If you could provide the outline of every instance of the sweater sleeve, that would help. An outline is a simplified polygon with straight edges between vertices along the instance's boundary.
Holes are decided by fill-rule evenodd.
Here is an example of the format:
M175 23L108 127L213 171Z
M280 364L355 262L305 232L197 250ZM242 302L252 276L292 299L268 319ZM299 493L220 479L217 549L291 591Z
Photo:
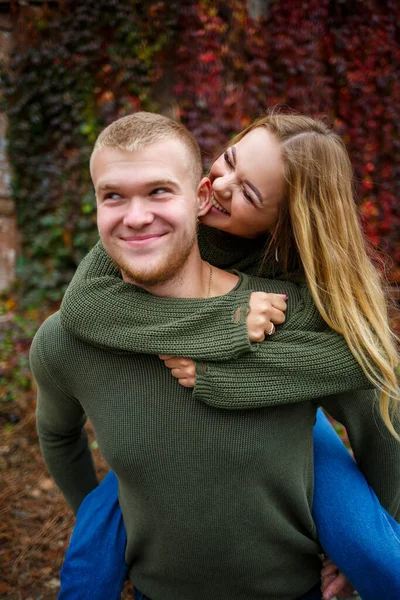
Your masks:
M196 381L193 394L196 399L220 408L256 408L269 405L317 399L335 393L371 388L372 385L351 353L344 338L326 325L315 306L306 286L301 286L301 297L292 313L288 317L284 325L278 328L276 333L263 343L256 345L253 352L249 352L234 360L224 361L199 361L196 365ZM252 283L258 281L252 277ZM258 280L264 284L266 280Z
M102 245L98 244L81 264L64 298L60 313L62 326L75 336L91 344L118 351L155 354L168 354L187 357L199 362L194 396L205 402L223 407L229 406L233 400L236 407L260 406L275 399L282 402L314 399L334 393L369 387L368 381L349 350L343 337L327 327L317 310L306 286L284 281L247 277L243 286L225 296L208 299L175 299L157 297L122 281L116 268L110 260ZM269 292L288 293L286 322L276 333L261 344L250 344L247 332L246 315L251 290Z
M195 299L166 298L154 296L139 288L122 280L119 273L99 242L80 264L64 296L60 311L61 325L70 333L82 340L99 347L116 351L155 354L169 354L189 357L195 360L216 360L233 358L252 349L248 336L246 318L236 319L235 315L240 314L245 317L249 304L251 289L238 290L224 296L207 299ZM279 281L279 287L284 294L291 284Z
M38 387L36 416L37 420L37 428L41 450L50 473L61 490L72 510L76 513L81 502L88 493L98 485L91 453L88 444L87 434L84 428L86 417L80 403L63 391L51 374L51 366L46 358L43 349L45 342L44 328L42 325L34 339L30 353L30 365Z
M94 345L118 351L183 356L198 361L198 377L194 394L206 402L211 397L223 407L232 395L238 403L254 402L257 407L264 401L284 396L281 400L292 401L295 394L299 400L315 398L337 392L368 386L368 382L349 350L343 337L328 328L318 313L306 287L279 280L248 278L248 285L224 296L210 299L175 299L155 297L136 287L122 281L117 270L99 242L82 262L65 295L61 309L61 322L64 328L77 337ZM252 289L267 292L288 293L287 323L262 344L250 344L247 333L246 314ZM206 369L203 361L208 361Z
M377 495L381 503L396 520L400 522L400 443L390 433L384 423L379 410L379 393L374 390L360 390L360 391L331 396L323 399L319 402L327 412L346 427L349 438L354 455L360 469ZM397 430L400 434L400 426Z

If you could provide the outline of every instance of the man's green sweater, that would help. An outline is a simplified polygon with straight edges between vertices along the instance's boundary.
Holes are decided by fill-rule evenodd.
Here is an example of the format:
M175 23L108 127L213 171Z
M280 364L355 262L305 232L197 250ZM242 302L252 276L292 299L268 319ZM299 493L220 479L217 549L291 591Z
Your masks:
M31 352L31 366L38 385L38 429L41 445L48 468L74 510L97 482L83 427L86 415L92 420L100 450L118 478L120 503L127 532L126 560L130 567L130 577L141 591L154 600L199 600L206 597L224 600L293 600L319 581L319 547L311 514L313 490L312 432L317 402L305 398L295 385L283 395L259 389L252 404L239 402L245 382L226 381L221 386L234 391L215 399L204 390L204 400L179 384L157 356L123 352L124 333L115 329L114 334L121 343L119 353L76 337L62 327L59 312L44 323L35 337ZM400 447L384 428L378 413L375 393L371 390L327 397L319 402L334 416L346 425L357 460L386 507L394 514L398 514L400 501L399 469ZM304 303L301 288L281 281L279 291L290 293L286 328L292 328L294 338L299 307ZM271 282L243 276L234 290L228 295L234 303L243 300L242 293L252 290L271 291ZM227 337L244 326L231 318ZM184 307L187 300L174 300L175 308ZM200 370L213 371L215 365L208 363ZM311 320L308 325L323 329L320 322ZM367 386L360 376L354 387ZM259 353L247 351L242 358L253 357ZM331 382L332 393L338 391Z

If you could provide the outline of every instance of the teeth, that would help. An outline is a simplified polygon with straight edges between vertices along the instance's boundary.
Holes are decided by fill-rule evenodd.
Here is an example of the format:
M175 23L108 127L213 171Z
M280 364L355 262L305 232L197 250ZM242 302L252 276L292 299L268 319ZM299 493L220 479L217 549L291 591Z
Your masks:
M213 194L211 196L211 203L219 210L224 213L229 215L230 213L219 204L215 198Z

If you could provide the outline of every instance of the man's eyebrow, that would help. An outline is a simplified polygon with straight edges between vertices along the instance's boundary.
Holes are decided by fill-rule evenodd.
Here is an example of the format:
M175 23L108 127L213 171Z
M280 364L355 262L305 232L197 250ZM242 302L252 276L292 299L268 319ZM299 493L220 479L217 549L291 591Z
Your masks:
M244 182L254 193L257 197L259 201L259 203L263 206L264 203L261 194L257 188L247 180L244 180ZM232 146L231 149L234 165L236 165L236 150L235 146Z
M105 183L100 182L96 187L97 192L98 191L102 191L115 190L118 186L117 182L116 184L112 183L104 182Z
M173 186L178 186L179 182L173 179L161 179L151 180L145 181L140 183L141 186L150 188L153 187L159 187L168 185ZM124 182L116 182L118 181L112 182L101 182L96 186L96 190L101 192L106 191L114 190L118 189L124 185Z
M177 180L171 179L159 179L155 180L150 180L143 185L145 185L149 187L161 187L167 185L175 186L179 186L179 182Z

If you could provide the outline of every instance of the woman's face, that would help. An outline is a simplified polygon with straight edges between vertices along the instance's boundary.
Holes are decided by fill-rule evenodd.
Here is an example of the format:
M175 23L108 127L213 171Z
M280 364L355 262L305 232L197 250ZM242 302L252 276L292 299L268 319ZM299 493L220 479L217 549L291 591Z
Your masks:
M214 162L209 174L212 187L212 194L211 201L213 205L209 212L201 218L202 223L238 236L248 238L255 238L272 230L278 214L279 205L282 201L284 188L283 165L280 148L278 143L265 127L258 127L250 132L236 144L232 146Z

